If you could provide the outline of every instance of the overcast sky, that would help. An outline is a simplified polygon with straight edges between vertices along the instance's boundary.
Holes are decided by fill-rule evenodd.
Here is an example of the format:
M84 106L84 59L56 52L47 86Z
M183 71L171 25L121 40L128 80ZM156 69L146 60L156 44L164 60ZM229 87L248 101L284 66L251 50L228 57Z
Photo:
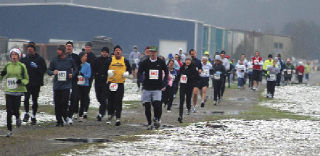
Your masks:
M320 0L73 0L74 3L103 7L107 7L116 9L140 12L192 19L199 20L212 25L237 29L263 31L271 33L277 33L281 32L283 26L288 22L302 19L320 24ZM70 0L1 0L0 3L39 2L70 2Z

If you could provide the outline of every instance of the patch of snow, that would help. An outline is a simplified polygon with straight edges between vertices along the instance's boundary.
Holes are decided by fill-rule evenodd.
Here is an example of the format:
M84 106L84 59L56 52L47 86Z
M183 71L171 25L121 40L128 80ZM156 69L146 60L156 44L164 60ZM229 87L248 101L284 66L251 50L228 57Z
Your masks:
M276 86L274 99L261 103L261 105L267 106L272 108L279 109L279 110L292 112L301 115L305 115L317 118L320 118L320 98L317 96L320 95L320 86L311 86L299 85L295 85L293 86L285 86L277 87ZM266 94L265 92L264 95Z
M74 155L131 155L205 155L290 155L320 155L320 123L314 121L288 120L288 119L268 121L257 120L253 121L248 121L233 119L229 120L224 120L208 123L198 123L185 127L181 127L168 129L158 130L156 134L137 135L142 138L140 141L132 142L117 142L105 143L97 145L93 145L85 149L75 150L73 152L64 154L65 156ZM214 125L223 125L224 128L213 128Z

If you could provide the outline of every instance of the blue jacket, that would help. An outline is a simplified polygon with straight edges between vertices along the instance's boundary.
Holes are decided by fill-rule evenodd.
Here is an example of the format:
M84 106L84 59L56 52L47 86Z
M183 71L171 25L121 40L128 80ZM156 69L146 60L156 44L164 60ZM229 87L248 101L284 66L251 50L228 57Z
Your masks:
M50 63L47 73L51 76L54 75L54 70L62 71L66 71L66 81L58 81L58 77L56 74L54 77L53 84L53 88L54 90L58 90L71 89L72 85L72 79L71 79L67 76L72 73L72 77L76 76L78 72L78 69L76 64L73 60L72 58L67 57L63 59L62 59L59 57L55 57Z
M79 65L81 66L80 73L82 73L84 78L85 78L85 84L81 85L82 86L89 86L89 79L91 76L91 67L89 63L85 62L86 63Z

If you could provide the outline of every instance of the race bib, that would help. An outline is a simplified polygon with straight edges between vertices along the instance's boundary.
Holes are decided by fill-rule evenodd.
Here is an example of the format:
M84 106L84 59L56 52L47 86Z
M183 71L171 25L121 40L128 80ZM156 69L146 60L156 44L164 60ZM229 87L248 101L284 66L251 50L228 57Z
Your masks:
M208 69L204 69L202 72L202 76L205 77L209 77L209 70Z
M180 83L187 83L187 75L182 75L180 79Z
M249 68L248 71L251 72L254 70L251 68Z
M287 74L291 75L292 73L292 71L291 70L287 70Z
M149 70L149 79L157 80L159 77L159 70Z
M85 78L83 76L79 75L78 77L78 81L77 84L80 85L84 85L85 83Z
M14 89L18 88L18 84L16 83L17 79L18 78L7 78L7 88L10 89Z
M275 81L276 79L276 74L270 74L270 79L269 77L270 81Z
M258 65L259 61L260 60L254 60L254 64L257 65Z
M303 73L299 72L298 75L303 75Z
M57 76L58 74L57 78L58 76L58 81L66 81L67 76L67 72L65 71L58 71L58 72Z
M220 74L214 74L214 79L216 80L220 80L221 77Z
M134 63L137 64L139 63L139 59L134 59Z
M117 91L118 87L118 84L116 83L111 83L109 86L109 90L112 91Z

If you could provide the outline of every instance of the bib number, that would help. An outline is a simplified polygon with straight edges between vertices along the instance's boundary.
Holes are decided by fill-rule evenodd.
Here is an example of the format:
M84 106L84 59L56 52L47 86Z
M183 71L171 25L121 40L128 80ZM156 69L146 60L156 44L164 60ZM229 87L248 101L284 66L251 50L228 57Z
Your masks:
M276 74L270 74L270 81L275 81L276 79Z
M58 71L58 75L57 73L58 77L58 81L66 81L67 76L67 72L65 71Z
M208 69L204 69L202 72L202 76L205 77L209 77L209 70Z
M85 78L83 76L79 75L78 77L78 81L77 84L80 85L84 85L85 83Z
M298 75L303 75L303 73L299 72Z
M291 70L287 70L287 74L291 75L292 71Z
M258 65L259 61L260 60L254 60L254 64L257 65Z
M157 80L159 77L159 70L149 70L149 79Z
M220 74L214 74L214 79L216 80L220 80L221 77Z
M18 78L7 78L7 88L10 89L14 89L18 88L18 84L16 83L17 79Z
M118 84L116 83L111 83L109 86L110 91L117 91L118 87Z
M182 75L180 79L180 83L187 83L187 78L188 80L187 75Z

